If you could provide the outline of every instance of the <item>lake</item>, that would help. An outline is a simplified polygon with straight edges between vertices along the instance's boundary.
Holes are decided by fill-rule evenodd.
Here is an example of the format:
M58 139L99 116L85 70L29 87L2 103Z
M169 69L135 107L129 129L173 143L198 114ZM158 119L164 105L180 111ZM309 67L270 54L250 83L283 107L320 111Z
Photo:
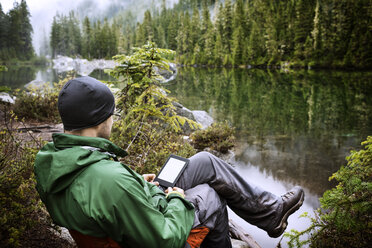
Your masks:
M311 71L270 71L254 69L225 69L181 68L176 79L165 87L189 109L201 109L207 111L216 121L227 121L236 128L237 144L236 148L235 167L246 180L280 196L295 185L300 185L306 190L305 202L301 209L290 217L287 231L292 229L303 230L309 225L310 220L298 217L305 212L311 213L320 206L318 199L325 191L335 185L334 181L329 183L328 178L346 162L345 158L351 150L360 148L360 142L366 139L367 135L372 135L372 72ZM263 231L240 220L239 224L247 230L262 247L275 247L281 238L272 239ZM234 220L240 219L230 211ZM281 243L283 247L287 247L284 239Z
M306 194L303 207L289 218L288 231L293 228L303 231L309 224L309 220L297 217L304 212L312 213L319 205L318 198L328 189L335 185L335 182L329 182L328 178L346 162L345 158L351 150L360 148L360 144L368 135L372 135L372 72L317 71L313 70L283 71L271 71L256 69L233 69L179 68L176 79L164 85L178 101L191 110L205 110L217 121L226 121L236 128L237 146L236 144L234 165L244 178L250 182L279 195L283 194L295 185L303 186ZM12 88L19 88L32 80L55 81L66 74L60 75L50 68L38 68L30 67L22 68L10 67L8 72L0 72L0 85L6 85ZM281 238L270 239L265 232L240 220L239 225L244 227L262 247L275 247ZM106 80L111 79L101 70L96 70L90 75L99 79ZM232 219L240 219L230 211ZM282 247L288 247L283 240Z

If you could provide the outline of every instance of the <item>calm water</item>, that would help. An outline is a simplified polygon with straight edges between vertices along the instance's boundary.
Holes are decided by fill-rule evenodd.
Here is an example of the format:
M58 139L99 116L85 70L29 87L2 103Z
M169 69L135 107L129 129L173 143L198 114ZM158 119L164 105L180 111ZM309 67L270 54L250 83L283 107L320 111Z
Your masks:
M245 179L274 193L281 195L295 185L304 187L306 194L305 202L302 208L289 218L288 231L293 228L303 231L309 224L309 220L297 217L304 212L312 213L319 206L318 197L335 184L327 179L346 162L345 158L351 149L360 148L360 142L372 133L372 72L298 71L290 73L240 69L236 70L181 68L176 80L166 86L188 109L203 109L218 121L227 121L236 128L238 143L236 149L235 166ZM280 239L270 239L264 231L242 221L238 222L253 236L262 247L275 247ZM230 212L233 219L239 218ZM282 247L288 246L282 241Z
M293 228L300 230L306 229L309 220L297 217L305 211L310 213L319 206L318 198L328 189L335 185L327 179L345 163L345 158L351 149L358 149L362 140L372 133L372 72L308 71L287 72L239 69L234 70L214 69L180 68L177 78L166 86L177 99L188 108L194 110L206 110L216 121L227 121L236 128L237 140L236 155L234 164L243 177L250 182L260 186L280 196L296 184L304 187L306 194L305 202L302 208L289 218L289 230ZM6 72L0 72L0 85L7 85L13 88L19 88L34 79L53 82L66 75L58 75L54 70L46 68L13 68ZM240 220L240 224L253 236L262 247L275 247L281 238L271 239L262 231ZM90 76L109 81L109 77L100 70L95 70ZM232 218L238 220L237 216L230 212ZM282 246L287 247L283 240Z

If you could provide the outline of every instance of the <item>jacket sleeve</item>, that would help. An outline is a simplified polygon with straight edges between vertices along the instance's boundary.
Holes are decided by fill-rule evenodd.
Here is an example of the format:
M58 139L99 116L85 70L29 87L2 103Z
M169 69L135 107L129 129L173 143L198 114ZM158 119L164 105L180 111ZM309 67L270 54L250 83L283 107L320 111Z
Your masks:
M137 248L144 247L183 247L193 224L194 218L194 213L193 206L188 201L181 198L172 196L167 199L168 203L166 208L161 211L154 205L152 191L148 186L137 178L124 173L119 173L115 178L111 178L112 187L104 187L111 192L102 192L111 195L107 197L111 202L108 204L102 204L103 210L97 211L99 214L95 217L100 226L111 238L119 243L123 247L133 247ZM113 192L120 192L119 196L112 196Z

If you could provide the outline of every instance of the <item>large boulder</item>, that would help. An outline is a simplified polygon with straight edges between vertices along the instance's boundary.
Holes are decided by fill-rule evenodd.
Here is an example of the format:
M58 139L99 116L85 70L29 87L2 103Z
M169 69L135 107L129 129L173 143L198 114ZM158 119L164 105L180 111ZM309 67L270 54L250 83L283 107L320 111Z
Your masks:
M177 102L173 102L173 104L176 108L175 112L176 111L177 115L185 117L200 124L202 128L203 129L204 129L211 125L214 121L212 117L205 111L198 110L192 111L185 107L181 104ZM187 121L182 127L183 133L186 135L190 135L194 130Z
M211 125L214 121L212 117L205 111L199 110L193 110L192 113L196 121L197 122L202 125L202 129L205 129Z

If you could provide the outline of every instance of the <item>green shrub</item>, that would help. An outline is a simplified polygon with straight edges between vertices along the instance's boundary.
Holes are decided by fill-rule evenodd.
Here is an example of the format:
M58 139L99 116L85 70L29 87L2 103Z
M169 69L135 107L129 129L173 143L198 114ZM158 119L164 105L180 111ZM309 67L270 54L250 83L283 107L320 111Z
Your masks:
M12 131L13 123L16 119L15 115L10 111L6 105L0 103L1 110L4 114L3 124L1 122L0 137L0 247L17 247L21 246L20 240L25 231L32 227L37 221L38 223L42 211L41 202L35 188L35 181L33 171L33 165L34 159L39 143L34 140L31 142L25 142L19 138L19 134Z
M58 97L59 92L62 87L70 78L67 78L53 85L55 87L47 86L39 88L33 88L29 91L25 90L17 90L13 93L16 97L14 108L14 112L18 117L26 120L30 120L42 122L57 123L61 122L57 107Z
M197 123L184 117L177 115L172 102L176 100L163 93L167 91L159 83L161 77L155 68L156 67L160 70L169 70L169 66L168 61L164 58L172 56L174 52L170 50L156 48L153 43L149 43L140 48L134 48L134 53L130 56L118 55L113 58L119 65L112 70L105 70L112 76L118 80L116 84L124 85L118 94L117 101L117 109L121 115L116 122L113 129L112 141L127 150L130 155L122 160L127 164L135 166L135 170L140 173L155 173L161 166L165 162L165 158L171 153L187 157L192 155L196 152L188 143L183 141L181 132L181 128L187 121L191 127L196 128L200 127Z
M338 185L334 188L325 192L322 198L320 198L321 207L316 211L316 218L311 218L312 224L307 230L300 232L293 230L285 235L290 237L289 247L300 247L306 243L310 243L310 247L368 247L372 242L372 145L372 136L369 136L366 141L362 142L365 148L358 151L351 151L351 155L347 157L348 162L347 166L343 166L335 173L330 178L338 181ZM302 241L298 239L305 234L310 234L310 239Z
M235 140L234 132L235 132L234 128L230 127L228 123L224 123L214 123L209 127L204 130L198 130L191 134L190 138L194 147L199 150L203 150L206 148L210 148L217 151L225 154L228 150L234 146Z

